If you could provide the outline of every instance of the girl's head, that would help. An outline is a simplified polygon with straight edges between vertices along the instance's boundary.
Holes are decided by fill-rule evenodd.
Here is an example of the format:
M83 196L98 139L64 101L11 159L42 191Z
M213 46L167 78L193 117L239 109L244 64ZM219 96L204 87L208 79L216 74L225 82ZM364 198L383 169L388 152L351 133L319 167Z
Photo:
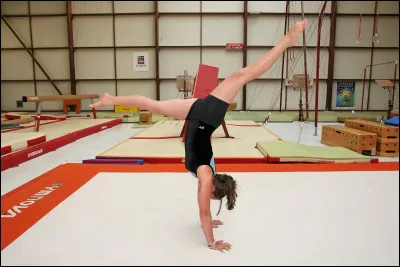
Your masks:
M228 210L233 210L235 206L237 194L236 189L236 181L230 176L226 174L215 174L213 178L214 189L213 193L213 197L220 200L220 207L221 209L222 200L225 196L227 197L227 201L226 206ZM218 215L220 211L219 209L218 213Z

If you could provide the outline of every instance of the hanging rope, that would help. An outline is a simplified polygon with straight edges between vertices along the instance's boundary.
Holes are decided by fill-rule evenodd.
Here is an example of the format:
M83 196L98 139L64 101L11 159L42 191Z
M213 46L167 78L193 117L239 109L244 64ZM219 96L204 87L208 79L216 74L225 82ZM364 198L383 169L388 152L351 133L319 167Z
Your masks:
M276 89L276 85L278 84L275 84L273 92L273 96L271 102L270 109L269 107L269 112L265 120L264 121L264 125L267 123L271 116L271 112L270 111L275 107L279 100L280 95L279 94L275 97L274 97ZM288 73L288 77L290 77L291 76L294 69L299 61L296 60L299 59L301 55L301 51L299 51L293 58L293 59L295 62L291 69ZM311 29L313 28L313 30L312 32L311 30L311 36L309 37L307 41L310 41L311 39L314 35L318 25L317 24L314 28L313 27L315 20L310 24L309 28ZM319 9L318 7L318 11L319 13L322 8L323 4L323 1L320 5ZM310 31L308 31L307 35L309 35L310 33ZM292 50L294 54L294 49L292 49ZM296 23L295 20L293 25Z
M378 12L375 18L375 27L374 32L375 32L373 37L373 41L375 44L379 43L378 25L378 19L379 15Z
M356 40L357 43L359 43L362 37L362 13L360 13L359 24L358 30L358 34Z

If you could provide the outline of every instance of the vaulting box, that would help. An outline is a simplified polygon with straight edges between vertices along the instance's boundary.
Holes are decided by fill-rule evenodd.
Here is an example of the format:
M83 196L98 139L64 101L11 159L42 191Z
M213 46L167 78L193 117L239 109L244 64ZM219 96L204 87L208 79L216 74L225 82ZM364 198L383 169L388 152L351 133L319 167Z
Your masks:
M375 133L366 132L360 130L337 125L324 125L322 129L322 136L321 143L330 146L337 146L344 147L351 150L361 154L376 156L377 136Z
M152 123L152 113L149 111L140 111L139 116L139 123L144 124L148 124Z
M374 122L363 120L346 120L345 122L345 126L347 127L356 129L368 132L375 133L378 137L382 138L397 139L399 138L399 128L395 126L390 125L386 125L382 123Z

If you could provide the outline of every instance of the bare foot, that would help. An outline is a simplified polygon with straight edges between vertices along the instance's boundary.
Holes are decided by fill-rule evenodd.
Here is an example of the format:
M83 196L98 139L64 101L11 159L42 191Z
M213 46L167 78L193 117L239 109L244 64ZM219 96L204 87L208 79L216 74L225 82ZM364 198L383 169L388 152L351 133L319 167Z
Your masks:
M113 97L107 93L104 93L103 95L97 103L90 105L89 104L90 108L101 108L101 107L113 105L112 99Z
M302 21L296 23L286 35L290 41L289 42L289 46L295 46L300 35L303 31L305 28L307 24L307 20L306 19Z

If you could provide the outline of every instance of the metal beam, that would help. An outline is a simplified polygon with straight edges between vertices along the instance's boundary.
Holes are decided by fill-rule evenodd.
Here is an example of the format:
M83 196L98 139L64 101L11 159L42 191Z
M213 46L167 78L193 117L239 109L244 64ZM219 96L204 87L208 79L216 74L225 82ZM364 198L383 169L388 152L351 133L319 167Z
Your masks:
M156 100L160 100L160 86L159 67L159 50L160 52L159 43L159 18L158 5L158 1L154 1L154 7L155 31L155 47L156 73Z
M247 65L247 46L248 26L248 1L244 1L244 5L243 24L243 57L242 61L243 61L242 65L244 69ZM247 108L247 88L246 83L243 87L242 102L242 109L245 111Z
M306 108L306 120L310 119L309 118L309 107L308 92L309 82L307 78L308 77L307 70L307 48L306 39L305 28L302 33L303 37L303 45L304 63L304 73L306 78L305 87L305 102ZM304 1L301 1L301 6L302 20L306 19L305 18L304 7Z
M372 72L373 68L370 68L369 77L368 87L367 98L367 111L369 110L370 102L370 98L372 77ZM372 36L374 36L376 27L377 8L378 2L379 1L375 1L374 11L374 15L373 30ZM375 45L374 38L372 38L371 43L371 52L370 63L371 67L373 65L374 49Z
M280 103L279 110L281 113L282 109L282 98L283 92L284 78L285 60L285 56L287 53L287 49L283 54L282 59L282 61L281 66L282 64L281 73L281 81L280 98ZM288 23L288 10L290 1L286 1L285 18L284 35L286 35Z
M34 53L33 36L32 24L31 9L31 1L28 1L28 9L29 19L30 37L30 41L31 45L32 53ZM32 62L33 77L34 87L34 92L36 96L38 94L37 90L36 73L35 63L33 59ZM36 103L35 102L36 106L36 110L38 108L38 104Z
M337 7L338 4L337 1L331 1L331 5L330 26L330 34L328 62L328 69L327 84L326 105L326 110L332 110L333 85L334 69L335 51L336 29Z
M317 48L316 71L315 92L315 117L314 122L315 130L314 135L316 136L317 134L318 120L318 113L319 87L319 83L320 63L320 47L321 35L322 21L322 17L325 12L327 1L324 1L324 3L321 11L318 17L318 27Z
M114 66L114 74L115 82L114 80L115 86L115 95L118 96L118 87L117 70L117 66L116 43L116 39L115 22L115 1L112 1L112 7L113 25L113 46Z
M75 71L74 50L73 32L72 15L72 1L67 1L67 20L68 40L69 60L70 78L71 94L75 95L76 93L76 82Z

